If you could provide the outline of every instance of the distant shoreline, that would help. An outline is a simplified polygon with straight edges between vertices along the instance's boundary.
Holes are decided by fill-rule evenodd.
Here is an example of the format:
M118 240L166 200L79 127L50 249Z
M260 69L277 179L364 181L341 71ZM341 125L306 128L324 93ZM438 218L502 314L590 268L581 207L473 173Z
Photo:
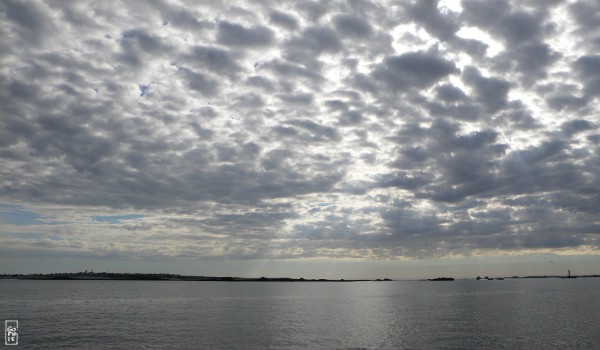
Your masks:
M63 273L41 274L6 274L0 275L0 279L44 280L132 280L155 281L213 281L236 282L348 282L381 281L391 281L391 279L375 279L371 280L367 279L310 279L281 277L269 278L265 277L255 278L233 277L199 276L189 276L174 274L168 274L158 273L154 274L136 273L113 273L103 272L99 273L89 272L81 272L79 273Z
M388 278L380 279L311 279L299 278L277 277L273 278L269 277L252 278L236 277L194 276L189 276L176 274L158 273L124 273L94 272L80 272L78 273L62 273L40 274L4 274L0 275L0 279L39 280L130 280L153 281L210 281L233 282L378 282L393 281ZM518 279L561 278L567 278L567 276L557 275L545 276L520 276L489 278L489 280ZM412 280L415 281L452 281L455 279L442 277L441 278ZM600 275L595 274L593 275L587 275L573 276L573 278L583 278L600 277ZM471 280L474 278L460 278L464 280Z

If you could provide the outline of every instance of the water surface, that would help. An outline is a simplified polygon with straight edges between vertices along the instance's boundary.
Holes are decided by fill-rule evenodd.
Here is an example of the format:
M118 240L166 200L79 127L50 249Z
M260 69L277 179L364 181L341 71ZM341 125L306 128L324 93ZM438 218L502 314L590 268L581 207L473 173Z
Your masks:
M499 281L458 280L453 282L394 281L390 282L196 282L174 281L56 281L0 280L0 312L3 319L19 319L19 347L31 349L78 348L95 349L140 349L163 348L186 349L360 349L503 348L600 348L600 278L579 279L519 279Z

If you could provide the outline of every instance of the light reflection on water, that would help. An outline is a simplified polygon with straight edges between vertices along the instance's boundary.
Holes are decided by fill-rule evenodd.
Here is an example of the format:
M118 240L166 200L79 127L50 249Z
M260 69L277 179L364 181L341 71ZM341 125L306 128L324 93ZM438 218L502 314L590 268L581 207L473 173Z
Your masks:
M93 349L124 348L147 348L296 349L313 348L317 349L480 348L592 348L600 345L600 333L596 327L600 322L600 279L563 280L559 279L487 281L459 280L452 282L421 282L413 281L334 283L322 282L183 282L151 281L0 281L0 311L3 319L19 319L19 340L22 347L42 349L69 347Z

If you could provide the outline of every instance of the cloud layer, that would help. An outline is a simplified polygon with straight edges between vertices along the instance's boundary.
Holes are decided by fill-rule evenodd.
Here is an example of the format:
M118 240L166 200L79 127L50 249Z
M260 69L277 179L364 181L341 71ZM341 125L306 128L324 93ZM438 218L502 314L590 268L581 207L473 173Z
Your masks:
M49 256L138 259L181 259L338 258L391 259L557 251L597 255L600 235L600 34L600 5L595 1L528 1L488 0L390 2L350 1L314 2L191 3L171 1L75 2L5 1L0 9L2 37L0 128L3 231L2 256Z

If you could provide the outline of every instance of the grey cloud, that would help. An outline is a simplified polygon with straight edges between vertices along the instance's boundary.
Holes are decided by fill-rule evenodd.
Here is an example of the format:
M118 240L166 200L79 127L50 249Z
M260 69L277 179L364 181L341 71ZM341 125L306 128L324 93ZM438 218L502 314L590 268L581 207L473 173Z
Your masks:
M257 238L270 238L278 232L274 231L281 227L284 220L292 218L297 215L284 206L280 206L273 208L263 208L259 211L246 212L240 213L219 213L208 219L201 220L199 223L213 232L217 232L223 234L232 235L232 232L237 232L235 236L239 236Z
M340 135L336 129L332 127L323 125L310 120L301 119L288 122L292 125L296 126L305 130L309 132L313 141L338 140L340 139Z
M24 2L8 0L4 2L1 11L4 23L9 22L15 24L14 28L16 29L22 39L30 43L41 44L44 39L49 39L53 28L52 17L47 14L45 10L41 8L40 3L31 1Z
M307 78L313 81L319 81L324 78L317 72L312 71L303 66L277 60L273 60L265 63L260 66L271 70L280 75L284 77L293 78Z
M216 116L217 114L213 108L209 106L205 106L200 108L196 111L198 112L200 116L205 117L212 118Z
M561 188L565 186L573 191L579 191L584 187L588 185L588 181L584 180L576 166L566 162L565 152L567 145L564 141L556 140L552 140L544 143L538 147L532 147L528 149L520 151L514 151L508 154L505 160L500 163L500 175L495 182L497 187L494 191L502 188L504 193L524 194L529 193L546 192Z
M298 28L298 20L293 16L280 11L275 10L270 12L269 17L270 22L289 30L294 30Z
M442 175L441 182L428 181L416 196L449 203L458 203L472 196L488 196L531 193L549 191L553 188L559 188L564 184L570 184L571 188L576 189L587 185L588 181L583 181L577 169L568 163L565 151L569 145L560 139L545 142L538 147L532 147L526 150L513 151L504 156L507 147L495 143L498 137L495 132L486 130L462 136L457 135L458 129L450 124L435 124L424 135L428 135L428 149L440 151L411 158L412 152L403 152L404 161L397 161L395 165L406 168L421 162L427 162Z
M527 130L538 129L543 125L531 115L531 113L525 110L518 108L516 109L507 111L501 114L499 120L504 121L513 128L519 130Z
M478 40L472 39L465 39L457 37L454 37L451 42L457 49L464 51L470 55L476 58L481 59L485 55L488 48L488 45Z
M421 162L426 161L429 156L427 150L422 147L418 146L418 147L409 148L407 149L403 149L402 152L403 156L410 160L412 162Z
M262 88L267 91L271 91L274 88L272 83L269 79L262 76L251 76L246 80L246 84L248 85Z
M563 123L561 128L563 132L569 136L581 132L595 129L597 125L587 120L579 119Z
M253 142L248 142L243 145L241 152L245 157L253 158L252 159L256 157L260 154L261 150L261 146Z
M453 102L462 100L466 99L466 95L463 91L456 87L450 84L445 84L436 88L436 92L438 97L442 100L448 102Z
M481 130L483 131L478 131L471 134L458 136L455 140L455 146L460 147L467 148L472 150L477 149L495 142L498 136L497 132L490 130Z
M384 83L388 87L394 91L400 91L415 88L422 88L427 87L447 76L459 72L453 63L442 58L435 54L422 52L411 52L397 56L387 57L372 73L373 78Z
M245 27L239 24L225 21L221 21L218 25L217 41L225 45L232 46L239 46L243 47L248 46L265 46L269 45L273 42L274 38L273 32L269 28L262 26Z
M583 56L578 59L575 63L575 68L579 70L579 71L584 77L592 75L592 76L597 75L600 67L600 55L594 56Z
M467 39L456 36L456 32L460 29L461 25L460 18L456 13L451 12L441 13L438 7L439 3L438 0L427 0L423 1L416 1L409 4L403 4L407 18L422 26L431 36L435 37L456 49L467 52L470 55L480 59L485 55L488 45L478 40L472 39Z
M282 165L285 160L293 156L293 153L287 150L277 149L279 150L273 150L267 153L261 162L262 167L267 170L272 170Z
M543 9L536 11L530 11L515 10L507 0L463 0L463 10L461 17L468 22L478 26L500 37L510 46L514 46L528 42L534 42L544 35L547 29L543 26L546 14Z
M361 18L349 15L339 14L332 18L332 23L333 21L335 27L342 35L347 36L359 38L363 38L371 36L373 32L371 25L366 21Z
M35 126L27 120L23 118L11 114L3 116L3 126L1 135L0 144L4 147L8 147L17 144L21 140L25 140L30 139L35 136L37 130Z
M292 127L278 126L277 126L272 129L278 136L284 137L289 136L294 136L298 135L299 131Z
M539 162L557 154L563 150L566 146L565 142L558 140L554 140L545 142L538 147L532 147L528 150L513 152L507 161L512 162L519 162L521 161L528 165ZM510 163L516 165L516 163Z
M375 179L375 183L374 187L380 187L385 188L390 187L394 187L406 189L413 190L420 187L429 182L426 178L410 176L406 173L391 173L382 175Z
M541 26L541 20L540 18L525 12L514 12L501 18L495 30L503 36L507 42L514 45L533 40L539 37L542 31Z
M477 0L464 0L463 5L464 10L461 16L466 22L478 26L503 40L507 46L505 52L500 54L493 66L500 71L515 70L519 73L523 84L530 86L538 80L546 78L548 68L562 56L543 41L545 37L553 33L554 25L546 23L548 16L548 8L539 8L534 11L523 11L515 8L506 0L481 1ZM548 7L555 5L548 3Z
M427 129L420 129L408 128L405 133L424 142L427 148L420 147L403 149L399 158L394 162L394 166L403 169L410 169L414 167L425 169L424 164L429 164L444 182L438 183L431 180L435 178L432 174L418 176L421 178L430 178L425 187L417 192L418 196L422 196L436 200L452 202L463 200L470 191L483 191L486 187L493 188L491 172L493 168L493 163L497 153L496 141L498 136L496 132L489 130L484 130L465 135L458 135L460 129L455 124L439 121ZM457 184L463 186L457 188Z
M570 110L576 110L583 107L587 105L589 101L587 97L580 97L572 95L566 94L554 94L556 95L549 96L546 100L547 105L553 109L559 111L561 111L565 109Z
M200 125L198 123L192 122L190 125L198 137L199 137L204 140L211 140L213 137L214 133L211 129L204 128Z
M155 53L165 49L165 46L160 39L155 36L148 33L144 30L138 28L125 31L122 34L121 45L127 49L130 49L136 46L140 49L144 51Z
M30 157L43 157L51 161L57 159L64 158L66 164L79 172L87 172L98 173L102 168L101 162L113 155L117 147L110 138L94 135L92 131L85 127L86 120L64 115L40 114L33 120L24 120L18 125L25 131L29 133L30 143Z
M187 82L189 88L198 92L206 96L212 96L216 94L219 89L219 85L217 81L213 79L208 77L204 74L185 69L181 69Z
M232 162L237 161L237 159L238 153L236 148L234 147L228 146L227 144L217 143L212 145L215 149L217 154L217 160L220 162Z
M401 208L395 208L395 209L383 211L381 215L393 234L386 239L401 239L407 236L411 236L415 235L419 236L424 235L435 235L440 232L439 226L440 222L434 214L423 214L411 209Z
M581 43L592 43L596 48L600 47L600 35L598 34L600 27L600 4L594 1L578 1L569 5L569 12L578 27L577 32L584 37Z
M420 24L432 35L442 40L447 40L453 37L455 32L458 31L459 27L457 20L449 15L442 15L438 9L438 0L421 0L415 2L406 8L406 10L411 19Z
M201 30L212 28L215 25L209 21L205 20L199 20L197 16L194 13L183 7L171 6L160 6L159 10L163 15L165 25L170 25L192 31Z
M547 68L559 59L561 55L551 49L549 45L541 42L534 42L534 43L522 45L515 48L508 53L501 56L497 65L498 69L504 66L512 68L521 74L522 80L528 87L538 80L543 79L547 77Z
M164 44L160 38L142 29L137 28L129 30L123 32L120 41L122 51L116 54L122 63L123 62L131 67L139 69L151 55L163 54L163 53L168 52L168 45Z
M327 27L308 27L299 34L288 41L286 45L291 52L290 55L295 56L303 56L303 51L310 51L309 55L314 54L318 55L327 52L337 52L342 49L342 45L340 39L335 31Z
M203 46L196 46L191 51L187 59L193 64L196 64L205 69L223 74L231 75L240 70L240 68L235 59L230 52L213 47Z
M325 103L331 110L336 110L345 111L349 108L348 107L346 103L340 100L329 100L325 101Z
M469 67L463 73L463 80L473 86L478 100L480 102L491 112L497 112L506 106L508 93L511 86L511 82L497 78L489 78L483 77L479 71L475 68Z
M449 116L457 119L466 120L474 120L478 119L481 115L481 108L477 105L473 103L465 103L444 105L436 102L432 102L427 106L429 111L432 115L439 116Z
M351 86L361 91L365 91L374 94L378 92L378 88L374 80L370 77L362 73L357 73L352 76L346 79Z
M363 119L362 113L359 112L359 111L353 110L352 111L348 111L340 113L340 125L355 125L361 122Z
M288 103L302 105L310 105L313 101L313 95L309 93L298 93L300 94L288 95L278 95L277 97L283 101Z
M2 81L3 85L3 92L7 92L10 97L23 100L34 99L38 97L41 91L37 85L25 83L18 80L14 80L9 82Z
M444 84L439 86L435 89L437 99L433 101L426 103L429 113L436 116L447 116L462 120L476 120L482 116L482 109L468 96L460 89L450 84Z
M307 18L313 21L319 20L327 11L327 5L321 2L315 1L304 1L306 2L301 2L296 5L297 8L303 12L304 12Z
M600 135L588 135L587 138L588 140L596 145L600 144Z
M507 13L510 12L510 3L506 0L490 0L486 1L476 0L463 0L462 5L464 10L461 16L468 21L480 26L485 26L494 24Z
M234 97L231 105L236 109L256 109L261 107L265 105L265 103L261 96L252 93L245 94Z
M574 68L576 69L580 76L585 82L585 88L584 90L587 96L592 97L600 95L600 55L592 55L588 56L583 56L576 60L574 64Z

